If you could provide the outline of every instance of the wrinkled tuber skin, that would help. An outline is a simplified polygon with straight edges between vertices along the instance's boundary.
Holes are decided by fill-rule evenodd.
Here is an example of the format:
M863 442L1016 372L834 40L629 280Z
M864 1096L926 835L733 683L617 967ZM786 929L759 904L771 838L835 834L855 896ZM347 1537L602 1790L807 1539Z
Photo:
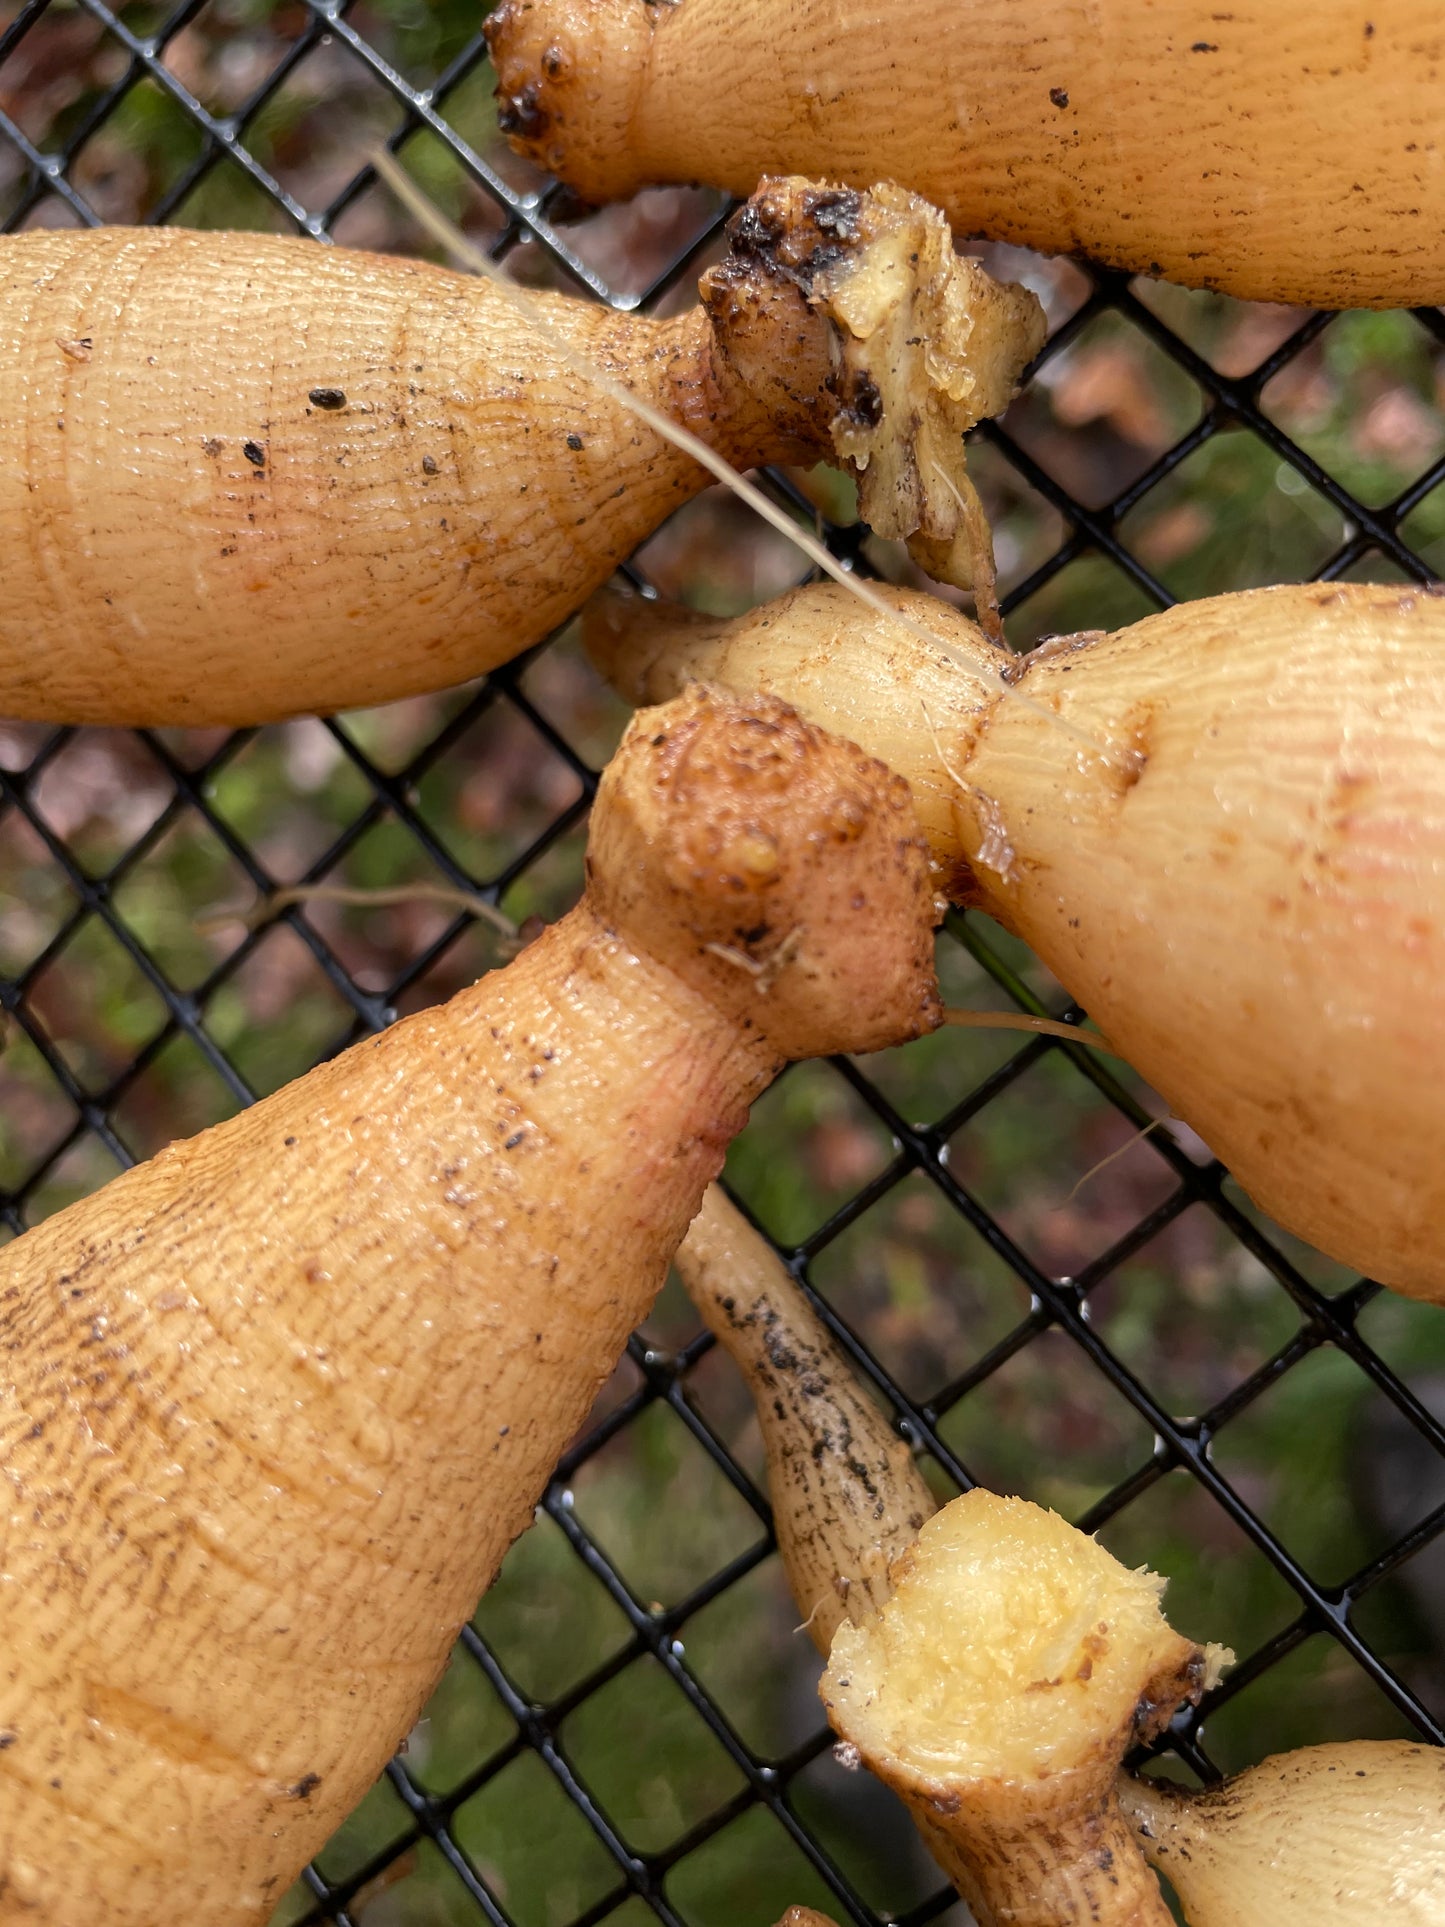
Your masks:
M935 1025L930 862L901 778L772 699L744 705L697 690L636 719L598 790L584 900L503 971L350 1050L200 1137L172 1147L9 1244L0 1259L0 1898L4 1927L146 1927L184 1919L256 1927L369 1786L422 1708L456 1637L651 1298L750 1104L791 1054L880 1048Z
M1330 1255L1411 1296L1445 1303L1445 1158L1445 685L1445 587L1307 583L1189 602L1118 632L1053 638L1024 657L1008 655L937 598L884 591L910 628L873 613L834 585L809 586L728 624L606 597L588 612L588 647L622 692L655 701L681 676L780 695L908 775L919 816L955 901L980 906L1024 939L1123 1054L1275 1220Z
M769 1490L778 1542L792 1596L813 1642L826 1657L839 1623L875 1612L889 1595L888 1564L911 1544L936 1503L906 1444L863 1390L848 1359L773 1250L714 1184L673 1260L697 1311L740 1368L754 1399L767 1455Z
M1445 1917L1445 1750L1397 1740L1315 1746L1273 1757L1214 1786L1195 1791L1160 1780L1123 1778L1119 1791L1121 1807L1150 1862L1171 1881L1192 1927L1317 1927L1323 1922L1388 1923L1388 1927L1437 1927Z
M762 173L797 170L861 185L894 178L937 203L956 230L1052 253L1087 255L1121 269L1249 298L1328 308L1413 306L1445 299L1445 174L1439 154L1442 24L1438 0L1238 1L1227 10L1188 0L868 0L501 0L486 24L498 80L499 122L515 147L591 201L623 199L648 183L702 182L745 195Z
M1097 1543L1039 1507L975 1489L937 1513L891 1569L892 1594L877 1616L838 1628L821 1691L834 1730L909 1806L937 1857L984 1927L1168 1927L1169 1911L1119 1811L1115 1783L1124 1753L1161 1732L1180 1704L1197 1702L1220 1660L1172 1632L1159 1610L1160 1581L1125 1569Z
M554 295L511 296L493 284L419 263L262 235L114 229L0 239L0 440L13 454L0 468L0 714L77 724L237 724L373 704L455 683L506 661L566 619L630 551L712 475L590 378L590 364L736 466L838 459L857 469L887 531L916 538L924 563L972 580L971 543L987 556L975 516L963 533L957 493L972 503L953 426L984 404L1002 406L1039 336L1037 302L951 259L946 226L921 201L785 181L769 183L738 220L731 256L708 275L705 305L665 321ZM859 430L853 365L875 370L868 430ZM894 340L903 316L931 341L926 351Z

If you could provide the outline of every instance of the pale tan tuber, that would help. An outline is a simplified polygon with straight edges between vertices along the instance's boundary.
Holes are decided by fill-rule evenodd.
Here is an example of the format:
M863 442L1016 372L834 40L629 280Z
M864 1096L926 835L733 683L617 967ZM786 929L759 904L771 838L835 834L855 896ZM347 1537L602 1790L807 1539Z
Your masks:
M673 1262L699 1314L738 1365L753 1396L764 1441L776 1535L790 1589L808 1633L824 1656L842 1619L875 1612L889 1595L888 1564L911 1544L936 1503L907 1446L859 1384L851 1364L780 1260L719 1188L712 1185Z
M975 627L936 600L893 591L894 606L937 639L869 614L832 586L810 587L728 624L607 598L591 612L589 646L624 693L650 701L690 675L739 691L771 690L908 775L916 807L955 900L982 907L1027 941L1118 1049L1212 1148L1261 1207L1299 1237L1403 1292L1445 1303L1445 1159L1445 675L1445 590L1417 586L1312 585L1261 590L1182 605L1117 633L1055 638L1021 660L991 646Z
M1167 1927L1169 1912L1120 1812L1114 1786L1122 1757L1137 1743L1158 1735L1181 1703L1197 1701L1221 1660L1173 1632L1159 1610L1163 1582L1146 1572L1130 1572L1090 1538L1036 1505L975 1490L953 1501L924 1525L916 1543L891 1568L892 1594L876 1617L838 1627L821 1690L830 1720L843 1741L904 1800L983 1927Z
M598 791L583 902L504 970L326 1064L230 1121L167 1150L0 1251L0 1922L5 1927L150 1927L182 1920L255 1927L369 1786L420 1711L453 1642L655 1290L748 1105L790 1056L891 1045L936 1024L930 865L902 779L768 698L745 706L697 691L636 721Z
M962 429L1005 404L1044 331L1037 301L954 256L947 227L927 204L888 186L870 194L790 180L767 182L734 223L731 253L703 278L701 307L665 322L558 296L527 296L524 309L496 285L423 264L272 237L163 230L32 233L0 241L0 707L0 714L76 724L244 723L381 702L458 682L509 659L564 620L673 509L709 482L709 471L596 384L593 367L740 468L767 461L840 460L859 475L861 509L884 534L910 539L923 565L992 603L992 551L963 460Z
M1440 100L1445 81L1445 16L1436 0L1236 0L1227 8L1173 0L786 0L503 0L486 24L498 77L499 119L517 147L593 201L624 197L646 183L701 180L745 195L763 172L800 170L863 185L890 177L937 202L961 235L979 234L1053 253L1083 253L1114 267L1251 298L1328 307L1393 307L1445 300L1445 187Z
M1157 1780L1123 1780L1120 1804L1148 1858L1176 1889L1190 1927L1414 1927L1438 1927L1445 1918L1445 1750L1407 1742L1358 1742L1311 1747L1271 1758L1215 1786L1194 1792Z

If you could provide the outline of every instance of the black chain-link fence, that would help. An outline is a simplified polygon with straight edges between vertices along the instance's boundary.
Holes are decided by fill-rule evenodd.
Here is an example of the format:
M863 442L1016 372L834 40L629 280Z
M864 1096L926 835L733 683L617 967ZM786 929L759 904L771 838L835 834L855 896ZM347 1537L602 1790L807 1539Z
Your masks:
M1445 1653L1437 1608L1445 1573L1445 1321L1330 1266L1262 1221L1194 1137L1135 1081L1074 1046L950 1034L866 1062L796 1067L760 1104L729 1165L730 1183L819 1301L945 1492L975 1478L1051 1502L1124 1556L1170 1574L1176 1624L1237 1646L1240 1664L1165 1743L1178 1771L1207 1777L1293 1743L1400 1732L1445 1741ZM14 726L0 733L0 1210L11 1233L496 960L488 924L429 895L379 902L364 892L453 885L523 918L556 915L577 893L587 801L622 721L567 633L479 686L361 716L260 731L113 733ZM748 1400L672 1285L566 1458L406 1750L276 1918L283 1923L498 1923L523 1927L761 1922L801 1899L863 1924L885 1913L919 1927L951 1904L886 1796L835 1763L773 1555ZM1445 316L1332 316L1239 305L994 247L988 263L1037 287L1052 338L1010 415L975 436L974 468L994 520L1011 636L1120 624L1178 597L1290 578L1425 578L1445 559ZM456 0L189 0L179 7L35 0L0 7L0 227L136 220L303 231L324 241L428 251L366 160L380 141L518 278L644 309L683 302L718 243L719 197L676 189L587 215L500 144L475 9ZM801 577L796 554L715 493L684 510L633 562L636 574L718 610L745 606ZM991 924L954 917L939 942L950 997L1060 1009L1058 986ZM906 579L906 563L852 522L849 490L822 472L770 475L767 485L859 569ZM336 888L340 900L274 901L295 883ZM220 913L268 899L252 925Z

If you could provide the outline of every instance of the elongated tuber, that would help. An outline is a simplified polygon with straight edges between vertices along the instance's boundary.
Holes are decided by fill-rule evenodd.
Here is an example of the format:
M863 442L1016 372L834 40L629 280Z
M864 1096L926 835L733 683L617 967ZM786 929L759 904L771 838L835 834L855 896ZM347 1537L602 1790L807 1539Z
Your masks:
M569 615L632 548L710 479L705 469L588 380L591 364L733 462L844 460L860 476L861 510L885 534L911 539L926 568L992 596L992 553L964 464L961 430L1004 405L1044 329L1036 300L954 257L946 224L925 204L890 187L863 194L792 180L767 183L734 223L731 254L703 279L701 308L664 322L557 296L531 296L523 312L496 286L434 267L270 237L161 230L33 233L0 242L0 613L0 714L60 722L235 724L374 703L456 682L509 659Z
M825 1656L840 1621L876 1610L888 1596L888 1564L911 1544L936 1503L908 1448L860 1386L849 1362L775 1254L715 1184L676 1253L674 1264L700 1315L738 1365L753 1395L765 1445L776 1535L791 1592L813 1641Z
M1090 1538L1038 1506L976 1490L955 1500L924 1525L916 1544L891 1567L891 1596L875 1617L839 1626L821 1690L834 1729L906 1803L983 1927L1167 1927L1169 1912L1120 1812L1114 1784L1125 1752L1161 1731L1181 1703L1198 1700L1220 1660L1173 1632L1158 1609L1163 1583L1147 1572L1130 1572Z
M1056 638L1022 659L1005 655L939 601L895 591L894 605L938 640L869 615L834 587L808 588L728 625L608 598L591 613L590 647L624 693L655 700L681 675L781 695L822 724L857 740L909 778L919 815L956 900L981 906L1026 940L1123 1053L1275 1219L1322 1250L1406 1293L1445 1302L1445 1259L1437 1229L1445 1215L1445 861L1445 591L1413 587L1297 585L1185 604L1117 633Z
M1038 1507L976 1491L935 1517L934 1501L911 1456L858 1384L849 1362L774 1253L714 1185L674 1260L695 1304L738 1364L753 1396L766 1445L775 1530L792 1594L820 1651L833 1655L822 1693L843 1738L908 1802L925 1840L984 1926L1165 1927L1169 1914L1119 1813L1111 1781L1126 1745L1165 1723L1178 1700L1195 1698L1218 1660L1173 1636L1158 1613L1159 1581L1126 1571L1090 1539Z
M1120 1803L1147 1857L1174 1885L1191 1927L1351 1927L1367 1921L1385 1927L1437 1927L1445 1918L1445 1751L1410 1742L1359 1742L1313 1747L1273 1757L1219 1784L1194 1793L1159 1780L1123 1780Z
M1241 0L1226 11L1179 0L968 0L790 0L787 6L710 0L502 0L486 26L497 71L501 123L516 146L592 200L616 199L649 182L701 180L746 194L761 173L794 169L863 184L891 177L936 201L961 235L978 233L1050 252L1083 253L1116 267L1246 297L1333 307L1392 307L1445 299L1445 168L1441 164L1440 88L1445 80L1445 24L1436 0Z
M768 698L744 707L697 691L634 723L597 796L584 901L503 971L335 1059L230 1121L168 1150L10 1244L0 1255L0 1917L3 1927L146 1927L187 1918L229 1927L265 1921L290 1879L368 1787L421 1708L455 1638L651 1296L749 1104L789 1056L881 1047L935 1024L930 864L902 779Z

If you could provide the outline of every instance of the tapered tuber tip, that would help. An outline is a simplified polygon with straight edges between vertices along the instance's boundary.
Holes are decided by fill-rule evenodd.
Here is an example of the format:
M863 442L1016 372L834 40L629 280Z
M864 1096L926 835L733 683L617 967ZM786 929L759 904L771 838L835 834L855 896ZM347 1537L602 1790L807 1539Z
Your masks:
M1120 1805L1148 1860L1168 1877L1195 1927L1224 1927L1227 1922L1269 1923L1269 1927L1312 1927L1323 1921L1436 1923L1445 1913L1445 1751L1408 1741L1357 1741L1317 1746L1277 1755L1214 1786L1196 1790L1155 1779L1121 1779Z
M669 704L639 713L600 785L588 848L588 897L595 912L787 1058L882 1048L935 1029L940 1017L931 935L938 916L929 858L904 781L852 744L810 725L786 704L765 696L738 701L697 686Z
M597 202L626 198L644 183L637 162L638 149L632 122L645 70L656 10L644 0L502 0L483 26L497 76L498 123L514 149L571 186L587 200Z
M627 702L636 707L668 701L694 680L708 683L727 679L709 674L707 654L700 656L700 668L692 669L687 643L716 645L730 625L664 598L648 599L615 581L595 593L581 612L582 643L595 668Z

